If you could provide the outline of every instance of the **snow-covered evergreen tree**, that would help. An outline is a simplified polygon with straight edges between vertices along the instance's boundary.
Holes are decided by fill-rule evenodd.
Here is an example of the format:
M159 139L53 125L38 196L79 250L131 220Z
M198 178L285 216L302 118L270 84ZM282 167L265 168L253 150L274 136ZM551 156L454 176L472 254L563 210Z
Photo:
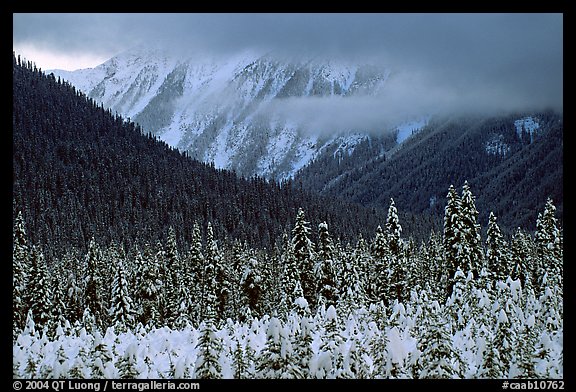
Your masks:
M388 292L387 297L388 301L393 301L396 299L401 302L408 298L406 278L408 274L407 268L407 264L404 252L405 248L400 236L402 229L399 222L395 205L392 199L391 204L388 211L388 215L386 227L386 232L389 252L388 256L389 260L385 263L389 266L387 288Z
M421 368L417 378L446 378L450 379L457 378L462 378L462 361L459 353L453 345L450 332L446 324L442 319L441 315L440 307L436 301L433 301L431 305L432 309L428 312L429 318L429 327L418 344L418 348L421 352L419 360Z
M338 291L336 279L336 274L334 268L334 260L335 252L326 222L319 223L317 259L314 269L315 279L317 283L316 298L316 303L318 306L325 305L325 306L336 305L338 298Z
M180 307L183 301L186 301L188 295L181 296L183 287L180 281L180 274L184 271L178 250L174 228L170 225L168 232L167 242L165 247L164 260L165 264L163 269L164 273L163 279L164 287L164 296L165 302L163 308L163 315L164 323L170 327L175 327L176 321L178 317Z
M91 373L91 378L108 378L106 374L105 370L108 364L112 362L113 359L112 354L107 344L103 340L103 338L97 329L94 333L94 337L92 349L90 353L91 363L90 361Z
M28 271L30 263L30 253L23 218L21 212L18 212L14 222L13 231L13 261L12 269L13 287L12 291L13 319L13 338L15 339L17 334L23 329L25 325L28 306L25 299L26 293L26 287L28 276Z
M563 274L562 241L561 234L555 214L556 208L550 198L548 198L543 213L538 215L536 226L537 229L535 238L537 246L537 250L540 261L541 276L546 273L549 284L563 287Z
M285 248L281 256L281 280L280 278L281 286L281 294L278 309L278 315L283 316L287 315L297 297L294 297L297 284L301 287L299 270L293 252L291 244L288 240L286 234L283 239L284 239Z
M327 378L329 379L340 378L343 367L344 356L342 352L344 340L341 333L339 326L336 309L331 305L326 311L323 322L324 326L324 333L321 337L321 342L318 355L315 376L318 378Z
M363 281L358 263L360 255L358 250L344 260L342 260L342 266L340 286L339 290L340 294L339 309L345 315L349 314L351 310L360 307L364 306L366 297L363 285Z
M315 305L315 300L316 282L314 274L314 245L310 239L310 231L309 223L305 219L304 210L300 208L297 214L295 224L292 232L291 249L299 274L301 285L304 292L304 297L313 308Z
M51 288L51 283L45 258L43 252L34 245L31 251L31 262L28 282L28 286L34 290L27 290L27 302L37 328L40 329L47 326L52 319L53 303L53 294Z
M276 317L272 317L269 322L266 331L266 342L264 347L257 360L256 375L259 378L284 379L302 378L300 368L296 363L289 335L286 329L280 320Z
M489 217L489 221L486 236L486 258L489 272L493 280L498 281L505 281L510 274L511 270L510 259L508 253L508 245L504 239L496 220L496 216L491 212Z
M205 291L214 290L216 301L214 309L216 313L216 321L225 318L226 307L229 295L230 287L227 270L224 264L215 238L213 232L212 224L209 221L207 229L205 255L206 263L205 261L204 281L206 285L214 284L212 288L205 288Z
M247 262L239 282L245 298L245 305L249 308L250 314L257 317L261 315L262 311L261 307L262 285L263 280L260 274L260 270L257 259L254 257L250 257Z
M202 250L202 238L199 224L195 221L193 225L192 235L188 257L188 261L189 265L188 270L190 274L188 282L194 282L194 284L190 284L190 296L193 302L191 305L189 315L190 319L195 325L199 325L201 321L200 317L202 313L201 308L202 310L205 293L204 269L205 259Z
M102 282L101 275L101 252L93 236L88 245L88 251L86 255L86 285L85 300L86 306L94 317L98 326L101 327L106 323L105 314L105 310L104 302L102 298L103 293L106 289Z
M461 242L461 237L460 233L463 229L461 220L461 201L453 185L450 185L447 197L447 203L445 209L444 220L443 243L446 262L446 269L448 277L446 298L450 296L452 292L453 283L453 278L456 271L461 266L460 255L460 249L463 245Z
M461 215L462 232L460 255L460 266L466 275L471 271L476 279L483 267L483 257L481 245L480 225L477 222L478 216L478 212L475 205L475 198L472 193L469 184L465 180L461 195Z
M536 254L533 249L531 249L527 234L526 234L519 228L517 228L512 239L510 255L511 259L511 270L510 275L513 280L519 279L525 289L532 288L534 283L534 277L535 273L538 273L538 263L536 259Z
M132 298L130 297L128 283L125 275L124 264L122 260L118 260L116 267L116 273L113 281L112 290L112 303L109 311L113 326L115 327L118 332L123 332L134 327L135 321L134 316L135 312Z
M134 343L130 343L127 347L124 352L120 357L117 362L116 367L118 370L119 375L121 379L134 379L139 376L139 372L137 368L137 347Z
M389 264L390 258L388 252L388 246L385 234L380 226L377 226L376 233L372 245L372 252L374 263L374 275L371 280L372 286L373 301L376 302L383 301L387 303L388 286Z

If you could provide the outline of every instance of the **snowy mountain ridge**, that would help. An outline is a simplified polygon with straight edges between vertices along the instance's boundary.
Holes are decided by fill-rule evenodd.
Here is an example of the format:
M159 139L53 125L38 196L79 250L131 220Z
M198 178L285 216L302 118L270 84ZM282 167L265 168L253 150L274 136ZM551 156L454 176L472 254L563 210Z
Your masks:
M242 52L224 59L188 56L176 56L165 51L138 48L123 53L94 68L75 71L50 71L66 80L99 103L140 124L145 132L152 132L169 144L202 161L214 163L216 167L236 170L240 174L246 176L258 175L276 179L290 178L329 145L346 145L349 152L374 129L320 130L315 123L298 112L298 106L289 106L299 99L345 99L376 94L383 88L390 72L377 66L347 64L343 62L314 60L281 60L254 52Z

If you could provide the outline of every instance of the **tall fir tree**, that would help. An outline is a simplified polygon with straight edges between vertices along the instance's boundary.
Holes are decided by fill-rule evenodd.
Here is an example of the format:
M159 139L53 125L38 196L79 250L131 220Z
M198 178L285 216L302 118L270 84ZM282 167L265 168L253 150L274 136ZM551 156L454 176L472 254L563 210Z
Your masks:
M135 259L136 269L135 292L139 308L137 310L136 320L144 325L160 326L161 321L161 317L159 305L161 290L163 285L162 278L159 273L159 268L156 257L147 243L144 249L144 256L137 249Z
M489 217L489 221L486 236L486 259L488 266L488 270L490 275L494 281L505 281L510 274L511 270L510 259L508 252L508 245L504 239L496 220L496 216L491 212Z
M418 347L422 354L419 359L421 365L421 369L418 378L451 379L456 378L463 378L462 369L462 361L459 353L454 346L452 342L452 338L446 324L442 321L440 308L437 302L433 301L432 306L435 308L428 312L430 318L429 323L429 327L425 332L422 338L418 343Z
M28 287L35 288L32 290L27 290L28 296L27 302L35 324L38 329L49 327L49 323L52 321L53 295L51 288L52 286L43 252L35 246L32 246L30 272L29 276Z
M536 257L535 258L536 252L531 247L528 235L523 232L520 228L517 228L512 238L510 255L511 259L511 270L510 275L513 280L519 279L523 288L528 289L534 287L534 276L537 272L538 265Z
M314 275L314 245L310 239L310 231L309 222L306 221L304 212L301 207L297 212L296 221L292 233L292 240L291 242L292 254L295 259L297 267L300 273L300 280L305 297L309 304L313 307L315 306L315 297L316 281Z
M133 302L129 292L128 282L125 275L124 263L120 260L117 260L116 271L113 282L112 289L112 304L109 312L112 323L118 333L126 331L133 328L135 323L134 315L135 313Z
M403 253L404 249L404 245L401 236L402 232L402 228L399 222L398 213L393 199L390 199L390 205L388 211L386 227L386 233L388 249L390 254L395 257L399 257Z
M334 260L335 252L326 222L319 223L317 259L314 270L314 273L317 284L316 297L316 304L319 306L324 305L327 307L331 305L336 305L338 298L336 275L334 267Z
M168 231L168 235L165 249L164 260L165 264L163 269L164 273L163 281L164 283L164 291L165 305L163 309L163 315L164 323L170 327L175 327L176 320L178 317L179 311L182 301L185 301L187 296L185 295L181 298L182 291L181 288L180 275L183 269L176 240L176 236L174 228L170 226Z
M280 287L281 294L278 309L278 316L286 316L291 308L296 298L294 295L297 284L301 287L300 280L300 275L296 259L294 256L291 242L288 239L287 235L283 235L283 242L285 246L281 256L281 281Z
M86 255L86 287L85 298L86 306L94 317L97 325L102 328L106 323L104 299L102 297L105 289L106 289L102 282L101 271L101 252L93 236L88 245L88 251Z
M13 259L12 272L13 284L12 293L13 297L12 301L13 309L13 339L24 328L26 320L26 316L29 305L25 301L26 293L26 288L28 276L28 272L30 263L30 251L28 244L23 218L21 212L18 212L14 222L13 231Z
M541 275L547 274L547 279L550 284L563 287L563 260L562 237L560 229L558 227L558 222L555 216L556 210L552 200L548 197L543 213L539 214L536 225L536 234L535 238L537 246L537 250L540 261Z
M483 257L480 230L480 226L477 222L479 213L476 208L475 203L475 197L472 193L469 184L465 180L461 195L461 209L462 237L461 239L462 243L460 248L461 252L460 256L461 262L460 266L465 274L471 271L476 279L483 267Z
M461 200L456 191L453 185L450 185L447 197L447 203L445 208L444 219L443 244L446 261L446 268L448 279L446 290L445 299L451 296L454 282L453 280L455 272L458 268L462 268L460 257L461 237L460 233L463 229L461 215Z
M205 282L204 278L205 258L202 251L202 237L199 224L194 221L188 259L189 266L188 270L191 276L189 282L194 282L194 284L190 286L190 295L193 301L190 310L190 319L195 325L199 325L201 321L200 317L202 313L203 302L205 297Z
M223 260L215 238L213 232L212 224L209 221L207 229L205 254L206 260L206 267L210 266L214 277L206 278L206 284L209 284L213 279L216 298L216 305L215 309L216 313L216 320L225 319L227 306L230 290L230 284L228 280L228 272Z
M400 224L396 207L392 198L389 206L386 227L386 234L389 252L388 254L389 260L387 263L389 267L388 278L388 301L390 302L396 299L401 302L408 297L406 292L407 288L407 281L406 283L407 274L405 254L405 247L401 238L402 228Z
M262 292L262 286L263 280L261 275L258 260L254 257L250 257L247 262L239 282L245 298L245 302L252 316L259 317L262 315L262 306L261 302Z

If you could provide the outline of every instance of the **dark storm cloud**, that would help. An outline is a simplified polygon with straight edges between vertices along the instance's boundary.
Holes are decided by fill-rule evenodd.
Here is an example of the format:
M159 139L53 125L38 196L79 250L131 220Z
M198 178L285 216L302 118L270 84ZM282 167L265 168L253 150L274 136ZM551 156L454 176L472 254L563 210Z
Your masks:
M114 54L135 45L154 42L165 47L197 53L226 54L247 48L289 56L340 58L356 62L382 63L391 69L391 82L410 80L418 85L395 86L398 99L394 106L401 106L403 100L416 106L442 106L496 108L536 107L547 106L561 109L563 77L563 19L561 14L39 14L16 14L14 18L14 43L32 42L55 51L72 53L93 52Z

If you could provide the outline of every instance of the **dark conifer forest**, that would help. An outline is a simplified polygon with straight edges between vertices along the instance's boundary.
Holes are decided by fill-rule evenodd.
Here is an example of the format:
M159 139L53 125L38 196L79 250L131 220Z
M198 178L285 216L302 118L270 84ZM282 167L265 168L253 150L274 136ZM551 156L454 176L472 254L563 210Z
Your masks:
M259 178L243 179L228 171L222 170L189 158L150 135L143 136L139 126L107 111L67 84L43 73L31 64L18 65L14 58L13 143L13 212L21 211L33 241L49 245L54 249L71 245L84 248L92 235L100 242L116 241L126 246L165 239L169 226L178 227L177 239L188 242L192 240L192 223L197 222L205 229L210 221L217 236L246 241L255 246L272 248L285 230L289 230L298 208L303 207L313 221L325 221L335 228L334 235L351 241L359 232L367 236L385 216L385 209L366 209L350 203L335 202L303 191L291 183L278 184Z
M532 378L563 379L563 233L553 193L537 207L533 232L518 228L510 236L502 233L497 212L477 209L476 189L464 178L442 190L440 225L429 215L405 215L393 194L383 202L385 209L370 208L310 194L293 183L275 184L259 178L244 179L189 158L154 137L143 135L137 125L95 104L69 85L13 57L13 378L142 378L183 379L226 378L395 378ZM488 214L487 225L479 224L479 214Z

